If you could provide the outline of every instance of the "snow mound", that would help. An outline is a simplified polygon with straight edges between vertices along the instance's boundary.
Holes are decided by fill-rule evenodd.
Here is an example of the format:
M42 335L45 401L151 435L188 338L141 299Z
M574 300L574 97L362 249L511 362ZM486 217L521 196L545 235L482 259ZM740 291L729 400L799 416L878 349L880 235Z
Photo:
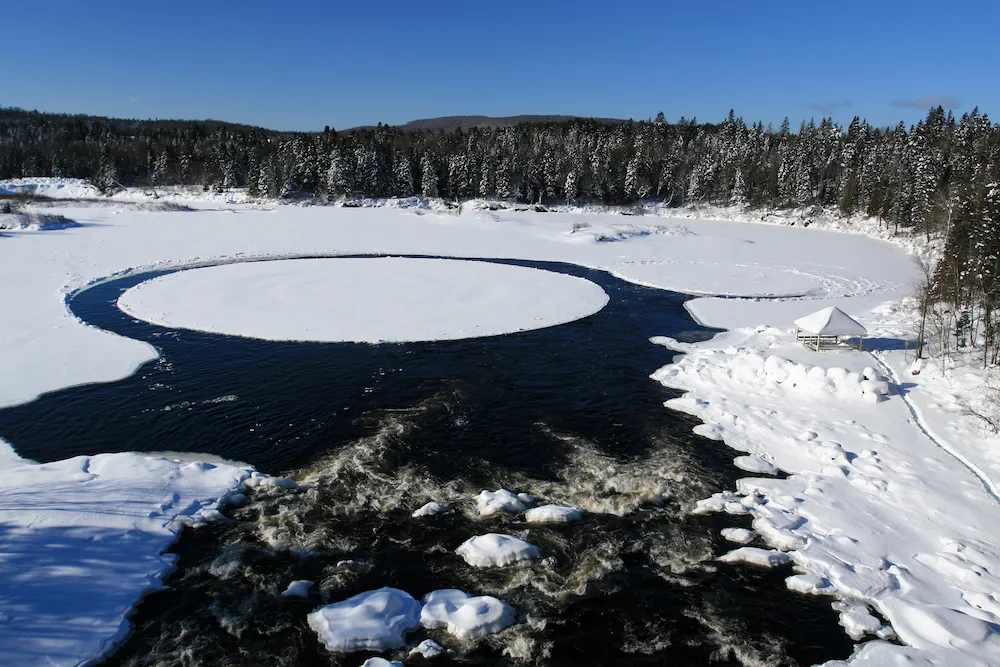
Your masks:
M320 640L329 651L346 653L362 650L385 650L405 646L404 634L419 625L421 605L405 591L384 587L379 589L358 594L346 600L319 608L308 615L309 626L316 632Z
M550 505L541 506L528 510L525 514L525 519L530 523L563 523L577 521L582 518L582 512L579 508L555 505Z
M515 537L502 534L491 533L472 537L457 548L456 553L460 556L470 565L477 567L494 567L505 566L521 560L539 558L541 554L539 548L525 541Z
M437 515L448 511L448 506L441 503L432 501L425 504L413 512L411 516L414 518L419 518Z
M466 339L538 329L569 322L597 313L610 299L600 286L584 279L544 270L480 261L385 257L283 260L237 263L178 271L144 282L124 292L117 306L131 316L157 325L269 340L332 342L405 342Z
M790 556L786 553L774 550L770 550L753 547L740 547L718 558L719 561L732 564L739 563L745 563L755 565L762 567L776 567L790 562Z
M409 656L414 656L419 655L426 659L430 659L438 657L445 653L445 649L432 639L426 639L409 651Z
M523 498L513 492L503 489L499 489L494 492L483 490L476 498L478 512L480 517L487 517L504 511L511 512L518 512L526 510L526 504Z
M308 597L313 582L309 580L297 580L290 583L282 594L283 596L296 597Z
M420 620L422 626L429 629L446 628L449 633L461 639L473 639L498 632L513 624L517 614L511 606L496 598L488 596L473 597L459 590L446 589L431 592L424 597Z

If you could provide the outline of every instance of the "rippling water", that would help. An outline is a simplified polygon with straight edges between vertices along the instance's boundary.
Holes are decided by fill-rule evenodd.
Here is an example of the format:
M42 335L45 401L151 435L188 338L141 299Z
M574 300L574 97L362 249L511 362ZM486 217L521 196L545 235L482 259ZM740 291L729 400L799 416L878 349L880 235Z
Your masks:
M495 636L465 644L436 631L412 633L413 644L429 635L453 651L437 664L546 664L797 665L844 657L852 650L827 600L790 594L782 584L789 570L767 571L716 564L713 558L727 549L717 532L741 519L690 516L694 501L731 486L740 475L723 445L692 435L693 419L662 407L674 394L646 377L670 358L647 339L656 334L697 341L712 335L688 318L681 295L630 285L601 272L561 264L512 262L585 277L601 285L612 299L604 311L574 323L503 337L432 343L380 345L277 343L162 328L132 320L113 307L121 291L156 274L133 276L101 284L77 295L71 305L77 315L96 326L155 344L161 358L122 382L63 390L24 406L0 411L0 434L28 458L53 461L77 454L124 450L206 452L290 476L301 484L298 490L262 488L228 514L232 520L185 533L174 549L181 559L167 590L148 596L133 620L138 629L108 665L360 665L366 655L337 656L324 651L304 621L316 606L388 584L419 596L442 587L498 596L518 608L521 623ZM482 489L502 488L589 510L582 522L555 526L527 525L519 514L477 519L473 498ZM544 560L499 569L473 570L453 552L469 536L487 532L515 534L543 548ZM414 520L410 512L431 500L449 503L452 513ZM279 596L295 578L316 581L308 600Z

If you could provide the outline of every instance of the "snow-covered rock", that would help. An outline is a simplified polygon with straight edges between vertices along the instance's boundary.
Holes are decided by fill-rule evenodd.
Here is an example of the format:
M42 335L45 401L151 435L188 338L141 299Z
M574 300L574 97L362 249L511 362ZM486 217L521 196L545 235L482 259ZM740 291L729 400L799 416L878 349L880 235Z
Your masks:
M525 510L527 505L523 499L516 494L505 489L499 489L495 491L484 490L476 497L477 508L480 517L487 517L502 512L520 512Z
M313 584L313 582L309 580L295 580L290 583L282 594L283 596L296 597L309 597L309 592Z
M437 515L448 511L448 506L441 503L432 501L425 504L413 512L411 516L414 518L419 518Z
M582 512L579 508L548 504L530 509L525 512L525 518L528 523L566 523L580 520L582 517Z
M447 589L432 592L426 595L423 600L424 605L420 617L420 624L427 629L446 628L449 633L461 639L471 639L495 633L513 624L517 615L514 608L502 601L490 596L481 596L473 597L459 590Z
M396 661L390 661L381 657L373 657L366 660L360 667L404 667L403 663Z
M409 651L409 655L412 656L419 655L426 659L432 659L440 656L445 653L445 649L432 639L426 639Z
M541 557L541 552L539 548L519 538L502 534L491 533L470 538L456 549L456 553L460 556L470 565L477 567L494 567L505 566L523 560Z
M361 593L343 601L321 607L308 615L308 622L326 648L332 652L352 652L362 650L380 651L405 646L405 633L419 625L421 608L420 603L407 593L397 589L385 587L377 590Z

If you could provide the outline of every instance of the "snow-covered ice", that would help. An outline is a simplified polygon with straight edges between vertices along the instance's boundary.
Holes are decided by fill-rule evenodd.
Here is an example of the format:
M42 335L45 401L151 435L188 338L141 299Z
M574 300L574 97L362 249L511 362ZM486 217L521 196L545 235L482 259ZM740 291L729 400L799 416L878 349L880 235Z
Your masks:
M516 612L513 607L498 599L490 596L471 596L459 590L445 589L431 592L424 597L420 620L422 626L429 629L444 628L451 634L460 639L471 639L495 633L513 624L516 618Z
M487 517L502 512L520 512L525 510L527 506L525 499L514 493L505 489L499 489L495 491L482 490L476 499L478 513L480 517Z
M0 665L75 665L105 654L126 637L131 627L127 619L144 592L156 588L173 569L176 557L164 551L176 540L182 525L202 523L214 514L225 496L251 474L249 469L197 462L187 463L126 453L83 456L44 465L18 460L0 440L0 445L0 503Z
M430 659L438 657L445 653L445 649L439 644L433 640L429 639L425 639L409 651L409 655L412 656L419 655L426 659Z
M719 557L719 561L727 563L743 563L755 565L762 567L774 567L788 563L791 559L787 553L778 551L744 546L729 552Z
M727 540L734 543L743 545L748 544L754 540L755 536L754 531L743 528L723 528L721 532L722 537Z
M525 518L528 523L564 523L581 520L582 516L582 512L579 508L549 504L533 508L525 512Z
M420 624L421 604L407 593L397 589L384 587L379 589L362 593L340 602L321 607L308 615L309 626L316 632L320 640L329 651L346 653L362 650L373 650L377 651L403 647L405 643L404 635Z
M456 549L456 553L460 556L470 565L477 567L497 567L509 565L518 561L536 558L540 558L541 553L539 548L517 537L501 534L489 533L470 538Z
M330 342L402 342L472 338L536 329L576 320L602 310L609 298L599 286L584 279L534 268L461 260L383 257L369 258L305 259L242 263L190 269L146 281L124 292L117 305L132 317L165 326L264 339Z

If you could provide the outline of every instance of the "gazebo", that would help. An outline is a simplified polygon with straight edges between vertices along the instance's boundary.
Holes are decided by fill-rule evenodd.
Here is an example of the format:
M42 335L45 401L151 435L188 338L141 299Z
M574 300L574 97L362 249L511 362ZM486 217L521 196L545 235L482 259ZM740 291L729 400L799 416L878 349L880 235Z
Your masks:
M863 346L863 339L867 332L865 327L853 319L837 307L828 307L794 321L796 327L795 331L796 341L813 348L817 351L828 350L854 348L853 343L849 342L851 338L857 338L857 349L861 350Z

